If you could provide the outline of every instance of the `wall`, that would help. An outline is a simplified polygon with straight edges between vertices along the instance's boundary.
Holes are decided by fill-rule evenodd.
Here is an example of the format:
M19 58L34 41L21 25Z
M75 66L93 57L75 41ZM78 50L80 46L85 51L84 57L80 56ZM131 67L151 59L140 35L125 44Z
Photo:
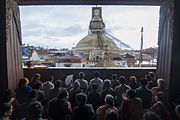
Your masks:
M123 68L124 69L110 68L52 68L44 69L36 68L38 69L28 68L24 68L24 76L28 78L30 80L33 75L37 73L41 74L42 78L41 79L42 81L46 81L49 77L51 74L56 80L59 79L64 80L66 76L72 74L74 75L74 79L78 78L78 73L82 71L85 72L86 76L84 77L88 80L92 79L94 76L94 71L99 71L101 75L99 76L103 79L111 79L111 75L116 73L119 76L123 75L127 77L128 78L132 75L139 77L137 78L144 77L148 72L153 71L151 72L156 72L156 69L154 68L131 68L127 69Z
M170 99L180 104L180 76L179 78L180 74L180 13L179 15L180 8L180 4L179 0L174 0L175 4L174 2L174 16L173 37L172 52L171 61L170 65L171 64L170 78L170 82L169 89Z
M6 6L5 2L6 4L5 0L1 0L0 5L0 94L1 96L5 88L6 89L7 87L7 83L8 85L7 80L7 59L6 55L7 57L6 50L6 35L5 37L6 33L6 9L5 4Z
M20 1L19 4L22 5L159 5L161 4L163 0L18 0Z

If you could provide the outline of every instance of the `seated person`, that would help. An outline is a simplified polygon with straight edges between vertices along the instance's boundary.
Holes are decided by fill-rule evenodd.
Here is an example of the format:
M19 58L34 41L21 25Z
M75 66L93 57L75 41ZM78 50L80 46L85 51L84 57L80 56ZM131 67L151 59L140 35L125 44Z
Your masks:
M80 93L76 95L76 101L78 105L78 106L75 107L72 113L72 120L94 120L94 116L95 114L93 108L91 104L86 104L87 100L87 98L86 94L82 93Z
M55 98L51 100L48 107L48 111L49 119L58 120L66 120L66 117L70 115L71 111L72 111L70 102L68 100L69 96L69 92L68 94L67 90L63 90L58 94L57 98Z
M13 109L12 105L8 103L1 103L0 106L0 120L9 120L10 115L11 116Z
M105 96L105 105L100 106L97 110L96 113L96 120L105 120L105 116L108 111L114 111L114 113L118 115L118 109L114 106L115 102L114 97L112 95L108 94Z
M27 118L23 119L26 120L46 120L41 118L42 110L42 106L40 102L36 101L31 103L30 103L27 110L28 112Z
M95 112L96 110L101 104L101 96L99 92L97 92L98 86L94 83L91 88L92 89L90 93L88 95L88 102L90 105L91 103L94 109Z

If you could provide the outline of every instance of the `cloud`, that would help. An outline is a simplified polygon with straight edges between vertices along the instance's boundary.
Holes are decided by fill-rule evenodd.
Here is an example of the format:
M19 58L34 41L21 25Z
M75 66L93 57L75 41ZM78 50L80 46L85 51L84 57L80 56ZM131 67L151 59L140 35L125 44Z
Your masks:
M64 36L67 36L65 35L70 36L74 36L79 34L85 31L87 31L87 29L83 29L80 25L75 24L75 25L67 27L63 29L62 28L62 32L64 32Z
M69 25L65 24L64 26L60 26L56 25L52 26L47 25L36 22L30 22L27 24L23 24L23 36L25 37L30 35L32 36L36 36L44 34L50 36L74 36L86 31L87 31L87 28L85 28L79 24L75 24Z

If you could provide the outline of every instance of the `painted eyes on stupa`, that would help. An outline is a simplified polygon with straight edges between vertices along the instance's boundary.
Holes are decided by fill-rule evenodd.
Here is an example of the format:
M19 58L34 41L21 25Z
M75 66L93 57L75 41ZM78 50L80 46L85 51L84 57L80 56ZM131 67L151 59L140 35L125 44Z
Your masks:
M94 10L94 15L97 15L95 16L99 15L99 10L97 9Z

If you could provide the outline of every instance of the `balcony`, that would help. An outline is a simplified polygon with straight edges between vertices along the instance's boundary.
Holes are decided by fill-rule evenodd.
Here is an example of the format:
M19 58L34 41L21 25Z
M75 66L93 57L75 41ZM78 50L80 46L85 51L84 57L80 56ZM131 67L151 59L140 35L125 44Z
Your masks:
M41 74L41 79L42 81L46 81L49 77L50 75L54 76L55 80L60 79L60 80L64 80L65 79L67 75L71 75L72 74L74 75L74 79L76 79L78 78L78 74L81 70L82 71L86 74L85 79L89 80L93 78L94 76L94 71L99 71L100 73L100 77L103 79L111 79L111 75L113 74L117 74L119 76L123 75L124 76L128 78L133 75L134 76L136 76L138 78L144 77L147 73L151 71L156 73L156 68L154 67L148 67L124 68L99 68L101 67L96 68L92 67L94 68L72 68L68 67L60 68L55 67L57 68L23 68L24 74L24 76L28 78L29 79L31 79L32 76L37 73Z

